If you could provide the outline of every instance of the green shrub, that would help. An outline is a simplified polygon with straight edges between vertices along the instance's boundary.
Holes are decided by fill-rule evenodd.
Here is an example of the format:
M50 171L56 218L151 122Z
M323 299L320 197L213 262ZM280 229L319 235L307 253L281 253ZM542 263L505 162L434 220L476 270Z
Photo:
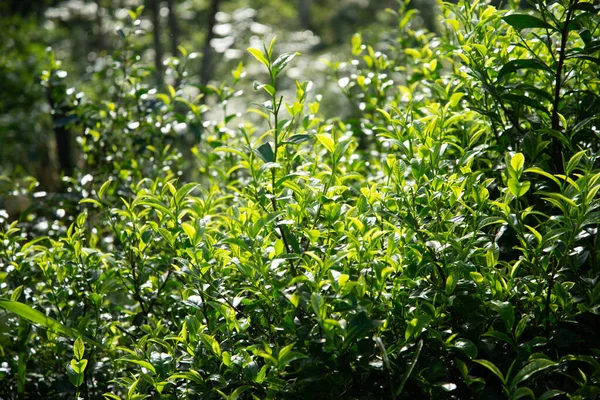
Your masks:
M206 105L185 100L182 86L169 86L163 93L150 88L134 54L121 49L122 62L114 66L116 99L83 103L76 110L86 133L81 139L96 191L74 187L83 197L71 224L40 237L30 230L31 221L6 223L0 241L4 314L0 344L4 359L0 376L3 393L19 397L263 399L342 398L595 398L600 391L600 345L596 332L600 311L598 244L600 169L598 163L598 10L591 2L536 2L537 12L502 11L481 2L443 3L443 30L438 36L412 27L412 11L400 6L398 35L393 40L369 47L357 34L352 42L354 61L330 65L353 112L348 121L319 114L320 95L311 95L311 82L297 82L295 99L282 97L278 78L297 53L277 54L274 40L262 49L248 49L265 71L263 82L254 82L256 101L249 110L265 121L252 123L249 117L235 127L225 104L237 91L226 86L203 88L223 110L223 121L202 121ZM188 167L174 149L186 145L169 136L175 121L203 129L193 150L199 178L186 182ZM233 87L244 77L242 64L233 74Z

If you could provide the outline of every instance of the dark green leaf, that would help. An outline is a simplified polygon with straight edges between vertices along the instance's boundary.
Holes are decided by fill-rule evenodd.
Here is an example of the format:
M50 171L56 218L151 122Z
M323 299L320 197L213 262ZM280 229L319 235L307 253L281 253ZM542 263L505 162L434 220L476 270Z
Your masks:
M89 344L102 348L103 346L95 341L81 335L74 329L67 327L55 320L32 308L25 304L18 302L5 299L0 299L0 308L4 309L20 316L34 323L38 324L51 331L58 334L75 339L80 337Z
M302 134L298 134L290 137L282 143L295 144L300 144L309 140L310 140L311 136L310 135Z
M478 351L477 346L471 341L467 339L461 338L462 339L458 339L453 343L453 347L460 350L471 359L477 357Z
M550 29L550 30L554 29L552 26L541 19L531 15L523 14L513 14L502 17L502 19L508 24L514 28L519 31L523 29L538 28Z
M505 324L508 332L512 332L513 327L515 319L514 308L510 302L502 302L495 300L490 302L491 308L499 313L501 318Z
M519 371L512 380L511 387L514 387L520 383L528 379L533 375L543 370L553 366L557 365L557 363L551 360L547 359L535 359Z
M574 9L592 13L596 14L600 12L600 5L595 5L591 3L585 2L578 2L574 7Z
M486 368L499 378L502 382L502 383L506 383L503 375L497 366L490 361L482 359L478 360L472 360L475 362L485 367Z
M257 148L257 152L256 154L265 162L274 162L274 155L273 150L269 142L266 142Z
M565 394L565 392L560 390L552 389L554 390L549 390L544 393L540 396L538 400L546 400Z
M352 343L357 340L363 338L368 335L369 332L381 325L384 322L380 320L372 320L368 318L365 312L361 312L353 317L348 324L347 332L344 340L346 344Z
M519 59L510 61L504 65L501 69L498 74L498 80L500 80L510 73L513 73L521 69L528 69L541 70L553 73L554 71L544 63L538 60L530 59Z
M529 396L531 398L535 400L536 398L535 394L530 388L526 387L520 387L522 388L518 388L514 393L513 392L512 399L516 400L525 397Z

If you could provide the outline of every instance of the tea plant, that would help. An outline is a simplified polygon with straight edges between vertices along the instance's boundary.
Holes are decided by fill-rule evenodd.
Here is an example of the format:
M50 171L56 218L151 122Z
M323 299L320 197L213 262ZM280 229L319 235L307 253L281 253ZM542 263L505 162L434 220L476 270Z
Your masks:
M439 35L415 29L408 7L398 8L399 36L379 50L354 36L351 63L330 65L354 113L348 120L323 116L311 82L297 82L295 98L282 97L280 74L299 54L278 52L277 41L247 51L263 66L264 79L253 83L255 100L241 119L226 104L245 83L242 63L233 73L233 83L200 88L216 102L221 121L201 121L209 105L183 99L175 86L156 91L143 83L146 74L124 42L114 101L84 103L76 109L87 132L81 141L88 155L87 167L95 171L94 191L83 197L69 227L45 237L27 233L24 222L5 223L0 242L3 322L0 346L4 356L0 385L14 397L270 399L338 398L595 398L600 391L600 344L595 330L599 320L598 245L600 170L598 163L598 6L582 1L535 2L535 11L499 10L484 2L441 3L444 27ZM159 134L176 121L204 127L192 149L200 178L191 182L180 157Z

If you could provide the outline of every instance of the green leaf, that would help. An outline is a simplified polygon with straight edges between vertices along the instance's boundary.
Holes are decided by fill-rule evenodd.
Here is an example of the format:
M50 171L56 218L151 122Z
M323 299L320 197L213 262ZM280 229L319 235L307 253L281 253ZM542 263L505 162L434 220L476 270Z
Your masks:
M460 350L471 359L477 357L478 351L477 346L471 341L467 339L462 338L455 341L454 342L452 347L453 347Z
M212 150L216 153L219 152L235 154L239 156L244 159L248 159L247 158L246 154L241 151L240 150L226 147L218 147Z
M251 251L250 247L243 239L239 238L228 238L221 241L224 243L236 245L246 251Z
M538 167L532 167L527 169L523 172L528 173L535 173L546 177L550 179L560 186L561 182L553 175L545 171Z
M153 198L145 198L137 203L138 205L142 205L147 206L166 215L171 217L174 221L176 219L174 214L173 211L164 204L158 200Z
M548 109L544 105L544 104L537 100L527 96L508 93L501 96L503 100L514 103L524 106L530 107L545 113L549 115L550 113Z
M192 381L196 383L200 384L204 383L204 380L198 371L194 370L188 370L188 371L176 373L171 375L166 379L170 380L181 379Z
M76 360L72 359L70 364L74 371L78 374L83 375L84 372L87 365L88 361L87 359Z
M519 371L512 380L511 387L514 387L520 383L528 379L535 374L550 367L557 365L557 363L551 360L547 359L535 359Z
M511 337L504 333L492 330L490 330L482 335L482 336L489 337L493 337L497 339L501 340L509 344L515 348L515 344Z
M101 200L111 184L112 184L112 180L108 180L102 185L98 192L98 198Z
M77 360L79 360L83 359L84 355L85 348L84 343L81 337L78 337L75 342L74 345L74 355Z
M325 149L332 153L335 151L335 145L334 141L331 137L330 135L324 134L316 134L315 136L320 143L325 147Z
M148 361L135 359L122 358L117 360L118 361L122 361L132 363L140 366L150 371L156 375L156 371L154 366L149 362Z
M299 55L299 53L295 52L294 53L290 52L286 53L284 53L279 56L273 63L272 68L273 76L276 77L288 64L295 56Z
M87 203L97 205L98 207L102 207L102 205L98 200L87 198L83 199L78 203L82 204L86 204Z
M346 151L352 142L352 141L353 140L349 139L348 140L344 140L340 141L335 145L334 158L337 161L335 162L339 161Z
M351 41L352 45L352 54L355 56L359 55L362 51L362 39L360 33L355 33L353 36Z
M520 182L516 179L511 177L508 181L508 187L511 193L516 197L521 197L527 193L527 192L530 188L530 182L528 181Z
M270 58L272 56L274 45L276 41L276 36L274 36L271 41L269 45L268 49L266 49L266 53L269 57Z
M269 67L269 62L267 59L260 50L253 48L247 48L247 52L248 51L260 62L264 65L268 67Z
M196 230L191 224L187 223L182 223L182 227L184 231L188 237L190 241L190 242L194 243L194 242L196 235Z
M80 373L73 368L72 364L76 360L72 360L71 363L67 366L67 370L66 370L69 381L74 385L72 386L78 387L83 383L84 375L83 373Z
M23 285L20 285L14 289L11 295L11 301L18 301L23 291Z
M378 327L384 322L380 320L370 320L365 312L361 312L353 317L348 324L347 331L344 342L345 344L349 344L368 335L369 332Z
M38 324L51 331L58 334L75 339L80 337L89 344L102 348L104 347L97 342L79 334L76 330L65 326L55 320L32 308L25 304L18 302L5 299L0 299L0 308L4 309L20 316L34 323Z
M544 393L540 396L538 400L546 400L565 394L565 392L560 390L554 389L553 390L549 390Z
M457 285L458 281L458 277L456 273L452 273L447 276L446 281L445 292L448 294L452 294Z
M317 293L312 293L311 298L311 303L313 310L315 313L319 321L322 321L326 316L326 305L323 301L323 300L322 296Z
M491 362L487 360L481 359L477 359L479 360L472 360L475 362L485 367L486 368L499 378L502 382L503 383L505 383L505 379L503 375L496 365Z
M300 144L309 140L310 140L311 135L301 134L297 134L290 137L286 140L281 143L292 144Z
M278 361L271 355L264 351L260 350L259 350L255 352L256 355L261 357L265 359L265 361L271 362L274 366L277 366L278 365Z
M281 349L278 355L278 365L279 369L284 369L290 362L300 359L307 358L308 356L302 353L295 351L291 351L295 343L290 344Z
M257 156L266 163L269 163L274 162L274 153L270 143L269 142L265 142L256 149L257 153L256 151Z
M448 104L453 108L457 106L459 102L465 94L466 93L456 92L458 93L454 93L450 98Z
M407 326L405 333L405 340L409 340L413 335L415 338L419 336L423 330L426 325L431 319L430 315L422 314L417 317L412 319L413 320L408 321Z
M202 340L205 344L209 346L215 355L220 356L221 354L221 350L220 346L218 342L214 337L207 334L201 333L200 336Z
M510 178L507 183L510 191L515 197L519 197L520 189L520 184L517 178Z
M181 205L184 198L196 188L199 186L197 183L188 183L183 186L178 190L177 191L175 195L175 200L177 205Z
M478 272L472 271L473 272L469 272L471 279L477 283L482 283L484 282L484 278L483 275Z
M587 150L581 150L572 156L568 162L566 167L565 170L565 175L569 176L573 170L578 166L580 162L582 157L586 154Z
M506 327L507 331L512 332L513 325L515 320L514 308L510 302L501 302L496 300L490 301L490 307L494 310L498 312Z
M516 390L513 394L511 398L515 400L518 399L529 396L535 400L536 398L535 394L530 388L526 387L521 387Z
M577 10L579 10L596 14L600 12L600 5L595 5L591 2L584 2L580 1L573 7Z
M229 397L229 400L237 400L240 395L244 392L253 387L246 385L245 386L241 386L235 389Z
M537 28L550 29L550 30L555 29L551 25L541 19L531 15L523 14L512 14L503 17L502 19L508 24L518 31L525 29Z
M262 89L266 91L269 95L273 96L275 93L275 89L272 85L266 84L256 81L254 81L253 86L254 91Z
M521 59L517 60L510 61L503 66L499 72L497 79L500 80L510 73L513 73L521 69L530 69L541 70L553 73L554 71L544 63L538 60L530 59Z

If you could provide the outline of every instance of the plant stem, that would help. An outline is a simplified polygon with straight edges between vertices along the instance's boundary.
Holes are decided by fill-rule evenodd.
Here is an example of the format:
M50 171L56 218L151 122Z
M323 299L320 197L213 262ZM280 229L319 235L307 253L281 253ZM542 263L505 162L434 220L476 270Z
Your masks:
M555 78L555 83L553 105L551 119L552 125L552 129L560 132L559 105L561 98L560 94L562 87L562 76L564 65L566 58L566 48L569 31L569 24L574 11L574 7L578 2L578 0L573 2L572 6L568 8L565 20L562 27L561 34L561 40L559 52L559 56ZM560 144L556 138L553 138L552 151L556 169L561 175L564 171L562 160L562 151Z

